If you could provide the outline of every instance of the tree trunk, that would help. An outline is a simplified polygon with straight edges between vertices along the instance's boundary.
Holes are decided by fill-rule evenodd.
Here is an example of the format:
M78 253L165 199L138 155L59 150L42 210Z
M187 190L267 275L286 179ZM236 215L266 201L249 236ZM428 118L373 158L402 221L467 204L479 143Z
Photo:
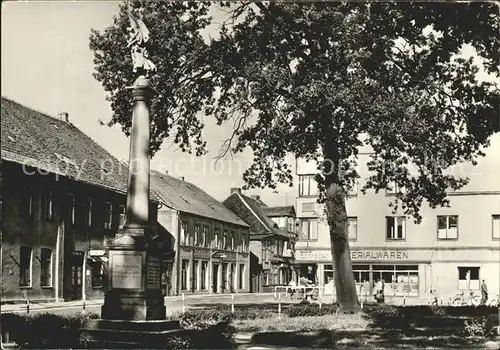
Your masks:
M333 260L334 278L337 302L342 313L355 313L360 311L360 305L358 300L351 259L348 241L347 222L347 217L344 191L339 185L339 165L340 163L337 150L331 147L324 147L324 158L329 160L329 165L327 164L325 169L325 187L326 191L325 195L326 213L328 221L330 233L331 250Z

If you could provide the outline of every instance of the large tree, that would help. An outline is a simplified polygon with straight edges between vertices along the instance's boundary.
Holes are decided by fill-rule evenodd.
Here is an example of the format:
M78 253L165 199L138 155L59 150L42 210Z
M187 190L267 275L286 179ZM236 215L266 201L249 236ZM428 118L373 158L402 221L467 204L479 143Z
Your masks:
M292 167L284 160L288 154L318 163L319 202L325 203L325 212L329 224L337 301L345 313L359 310L347 238L345 201L349 190L359 176L356 170L359 146L369 146L373 151L369 165L370 175L363 184L362 191L381 191L394 182L401 190L394 198L393 209L420 221L420 208L426 202L432 207L448 205L446 191L461 189L469 180L446 172L446 167L463 162L476 162L498 124L498 85L477 80L478 72L486 72L495 79L499 74L499 24L498 7L491 3L220 3L220 10L226 14L226 20L218 25L213 39L205 42L199 33L212 21L207 12L212 3L147 3L141 5L144 21L151 29L150 57L160 69L152 79L157 93L152 102L152 152L156 151L166 137L173 133L174 141L184 150L204 154L205 144L201 137L200 113L215 117L219 125L233 118L235 125L233 136L225 142L223 151L239 152L248 147L254 152L254 162L242 175L248 187L276 187L279 182L292 183ZM95 52L96 77L108 92L114 114L108 125L121 124L125 133L130 129L131 95L124 87L132 82L131 66L125 47L126 16L123 6L113 25L101 33L94 31L91 35L91 49ZM467 52L474 52L476 59L467 57Z

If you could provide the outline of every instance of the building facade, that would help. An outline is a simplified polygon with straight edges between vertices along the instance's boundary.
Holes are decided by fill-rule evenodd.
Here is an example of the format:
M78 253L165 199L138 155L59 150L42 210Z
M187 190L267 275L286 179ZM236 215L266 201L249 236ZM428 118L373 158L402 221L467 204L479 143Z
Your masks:
M295 257L294 252L295 234L288 229L293 230L295 212L292 207L269 207L261 201L259 196L250 197L243 194L239 188L233 188L229 197L222 203L231 210L250 226L250 272L251 276L250 287L250 292L268 292L273 291L275 286L286 285L297 276L294 272L294 265ZM265 214L266 212L275 218L273 219Z
M359 183L347 199L348 231L354 275L358 287L370 285L370 293L374 282L379 279L385 280L385 295L390 296L403 296L427 298L431 290L435 290L437 295L446 300L464 291L479 291L480 282L485 279L492 297L499 293L500 279L500 155L500 134L495 134L485 156L476 166L465 164L449 169L457 176L468 176L471 182L461 190L448 193L451 206L433 209L424 203L421 209L422 221L419 225L401 212L394 214L389 206L395 188L376 194L368 191L364 196L359 190L363 185L363 176L368 175L366 165L370 155L369 150L361 150L359 157ZM304 273L310 265L316 273L320 285L325 287L325 293L334 293L332 259L328 226L321 214L323 209L315 203L317 198L317 187L314 181L315 165L297 159L297 174L299 178L299 193L296 202L301 231L296 247L296 260Z
M101 299L107 290L108 281L107 266L107 254L104 248L105 240L114 236L124 221L128 172L126 168L119 169L122 164L70 123L66 114L61 118L54 118L23 106L6 98L2 98L1 140L2 218L1 273L2 302L16 302L28 299L41 301L90 299L94 298ZM158 200L150 203L150 221L155 224Z
M151 179L151 185L162 201L158 213L158 224L172 235L174 241L173 245L175 252L168 264L165 278L167 282L166 295L178 295L185 293L215 294L220 293L240 293L249 291L250 262L249 245L249 226L219 202L202 190L187 181L153 171Z

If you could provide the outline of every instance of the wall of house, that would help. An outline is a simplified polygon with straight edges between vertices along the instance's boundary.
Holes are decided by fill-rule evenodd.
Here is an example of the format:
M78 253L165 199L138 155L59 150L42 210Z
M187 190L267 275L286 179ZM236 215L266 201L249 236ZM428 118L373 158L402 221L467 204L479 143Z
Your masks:
M369 192L364 195L359 191L346 201L347 213L356 223L354 235L350 235L351 258L359 285L366 279L372 284L377 277L401 279L398 270L407 269L408 275L400 280L409 282L402 287L386 283L389 294L408 294L427 298L430 289L436 289L436 293L447 299L466 287L477 291L477 280L486 279L492 295L499 293L500 279L500 241L493 236L493 217L500 214L500 160L497 153L500 148L500 133L492 139L492 146L486 151L487 157L480 159L476 167L469 164L461 164L447 170L456 176L471 178L469 184L459 191L449 194L450 207L432 209L426 203L421 207L422 223L415 224L412 217L407 217L404 222L405 238L397 240L387 239L386 216L405 216L400 210L394 214L389 206L392 197L384 191L377 193ZM317 267L317 274L321 283L326 284L329 276L332 272L329 231L326 223L319 218L317 226L317 238L313 240L299 240L296 245L296 261L304 265L311 264ZM301 220L320 217L321 208L315 205L316 196L298 196L296 201L297 215ZM438 239L438 216L458 216L458 237L451 239ZM362 177L359 181L358 188L364 186L363 177L369 174L365 166L369 158L368 153L361 154L358 169ZM299 160L297 167L297 174L314 173L312 165ZM464 268L472 271L473 281L464 281L463 274Z
M177 212L167 208L161 208L158 217L159 223L176 237L176 249L172 280L173 282L172 294L177 295L184 293L231 293L231 289L235 293L247 292L249 288L250 274L250 256L249 251L241 251L242 237L248 242L249 232L247 228L232 224L218 221L213 219L182 212ZM220 235L226 230L235 232L235 249L217 249L214 240L214 229L219 229ZM204 226L208 227L208 241L204 247L201 242L195 245L194 237L195 225L199 225L202 231ZM188 240L184 243L181 237L181 222L187 223ZM227 266L226 273L223 273L223 267ZM242 283L240 285L240 274Z
M84 292L88 299L102 299L108 284L106 253L104 249L104 239L115 235L119 228L119 219L118 206L126 203L127 196L94 186L77 182L52 174L43 175L39 174L26 175L20 165L3 161L3 200L2 263L2 283L3 301L15 301L27 298L34 300L54 300L58 297L66 300L81 299ZM32 251L28 266L30 282L27 286L20 286L21 265L21 247L29 247ZM52 193L52 218L45 218L43 214L45 189L50 189ZM50 249L50 276L42 276L42 250ZM107 216L105 202L110 202L113 208L111 226L104 226ZM91 224L87 226L86 213L86 198L92 198ZM150 211L151 220L156 220L156 204L151 204ZM74 208L71 204L70 194L75 197ZM42 277L50 283L42 285Z

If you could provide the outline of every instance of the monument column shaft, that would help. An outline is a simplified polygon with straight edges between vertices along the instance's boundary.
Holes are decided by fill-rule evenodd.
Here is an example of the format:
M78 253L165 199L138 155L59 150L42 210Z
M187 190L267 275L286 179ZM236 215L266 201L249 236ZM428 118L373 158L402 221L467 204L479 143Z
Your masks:
M134 104L132 120L132 124L130 144L129 167L128 188L126 214L124 229L143 228L148 227L149 215L150 162L150 130L149 101L151 90L149 83L142 75L136 81L133 87Z

